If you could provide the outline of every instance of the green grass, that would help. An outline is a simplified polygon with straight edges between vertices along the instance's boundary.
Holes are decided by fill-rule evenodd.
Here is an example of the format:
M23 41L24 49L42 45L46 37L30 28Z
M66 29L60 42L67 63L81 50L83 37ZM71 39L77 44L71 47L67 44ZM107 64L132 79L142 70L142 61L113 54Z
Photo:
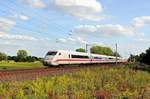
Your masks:
M60 75L47 77L48 78L42 78L32 81L17 82L5 83L1 83L0 86L0 98L9 99L61 99L97 99L95 98L99 96L108 97L105 99L150 99L150 75L148 72L140 71L132 71L131 69L122 67L115 67L109 68L105 67L95 67L97 68L87 69L83 69L77 72L69 74Z
M8 70L21 69L26 69L35 68L39 68L44 67L42 63L38 61L34 62L16 62L12 61L6 62L8 61L4 61L0 62L0 70Z

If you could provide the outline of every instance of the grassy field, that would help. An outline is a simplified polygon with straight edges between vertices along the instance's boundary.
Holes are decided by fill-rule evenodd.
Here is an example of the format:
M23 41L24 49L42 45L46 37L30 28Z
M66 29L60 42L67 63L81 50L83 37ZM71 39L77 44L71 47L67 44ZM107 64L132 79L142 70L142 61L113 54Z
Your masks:
M0 70L8 70L21 69L26 69L35 68L39 68L44 67L42 63L38 61L34 62L16 62L12 61L6 62L8 61L4 61L0 62Z
M0 99L51 99L97 99L101 97L101 99L105 98L106 99L150 99L150 73L142 71L134 71L126 67L111 67L113 68L95 67L97 68L89 69L84 69L74 73L47 77L48 78L43 78L32 81L17 82L5 83L0 83Z

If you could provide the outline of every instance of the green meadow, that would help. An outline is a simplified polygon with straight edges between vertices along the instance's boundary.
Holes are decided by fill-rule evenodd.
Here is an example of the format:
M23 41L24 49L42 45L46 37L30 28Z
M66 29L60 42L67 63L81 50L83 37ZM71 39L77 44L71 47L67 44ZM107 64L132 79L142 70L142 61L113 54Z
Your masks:
M0 64L0 70L9 70L22 69L27 69L36 68L40 68L44 67L42 63L38 61L32 62L21 62L7 61L1 61Z

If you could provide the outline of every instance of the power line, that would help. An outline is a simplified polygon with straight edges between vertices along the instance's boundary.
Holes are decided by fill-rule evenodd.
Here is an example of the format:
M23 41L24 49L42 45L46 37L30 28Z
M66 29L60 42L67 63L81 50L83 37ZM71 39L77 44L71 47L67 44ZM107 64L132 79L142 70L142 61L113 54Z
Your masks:
M43 35L41 32L40 30L39 32L39 29L40 28L42 27L37 26L40 27L36 29L37 31L38 29L38 31L38 32L34 30L34 31L33 30L33 29L28 28L20 26L21 25L16 25L14 29L18 28L30 31L35 32L34 33L42 34ZM44 34L46 33L47 34L51 34L48 32L44 32ZM52 36L56 36L55 35L51 33ZM7 24L9 25L9 23L4 23ZM3 11L3 13L7 13L5 12ZM0 8L0 10L1 10L1 9ZM10 18L9 17L9 19L10 19Z
M15 26L15 29L19 30L23 30L29 32L34 33L38 34L36 33L42 34L38 31L34 31L31 29L23 27L17 26ZM8 23L4 23L8 25L10 24ZM0 21L1 23L1 19Z
M62 29L62 28L65 28L60 25L59 24L55 23L53 21L50 21L50 22L54 23L55 25L52 25L56 27L56 29L58 29L61 30L62 32L65 32L64 29ZM3 6L5 6L10 9L13 10L13 13L14 11L17 13L18 13L18 11L15 11L16 9L13 8L5 4L5 5L3 4ZM40 22L42 22L44 25L50 25L50 24L47 24L47 21L42 20L42 21L40 20ZM49 20L48 17L43 17L43 16L41 16L40 14L36 13L35 14L37 14L38 16L43 17L42 19L46 19L47 18L48 21L49 22ZM13 2L10 3L15 4ZM56 26L58 26L57 28ZM2 4L1 4L2 5ZM20 12L19 12L20 13ZM22 13L22 12L21 12ZM56 25L56 26L55 25ZM61 27L61 28L60 27Z

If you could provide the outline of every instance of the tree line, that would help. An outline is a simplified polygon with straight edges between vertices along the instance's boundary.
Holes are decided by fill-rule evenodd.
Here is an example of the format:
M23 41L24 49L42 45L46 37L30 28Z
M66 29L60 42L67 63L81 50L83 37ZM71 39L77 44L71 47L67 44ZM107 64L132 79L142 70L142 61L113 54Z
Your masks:
M114 53L111 48L107 47L97 46L93 46L90 48L90 52L94 54L99 54L112 56L116 56L120 57L121 55L117 52L115 51ZM87 51L83 48L79 48L75 50L78 52L85 52Z
M150 65L150 48L147 49L147 50L139 55L133 55L131 54L128 60L131 62L138 62L143 63L149 65Z
M26 50L18 50L17 52L17 56L8 56L7 54L3 53L0 52L0 61L4 61L3 60L7 61L11 61L12 60L16 62L32 62L41 60L42 59L35 56L29 56Z
M39 61L42 59L35 56L29 56L26 50L18 50L17 52L17 56L8 56L8 55L4 53L0 53L0 61L5 60L9 60L7 61L12 60L16 62L30 62ZM98 46L94 46L90 48L90 52L94 54L100 54L112 56L116 56L120 57L120 54L116 52L113 52L111 48L107 47ZM78 52L86 52L84 48L79 48L75 50Z

